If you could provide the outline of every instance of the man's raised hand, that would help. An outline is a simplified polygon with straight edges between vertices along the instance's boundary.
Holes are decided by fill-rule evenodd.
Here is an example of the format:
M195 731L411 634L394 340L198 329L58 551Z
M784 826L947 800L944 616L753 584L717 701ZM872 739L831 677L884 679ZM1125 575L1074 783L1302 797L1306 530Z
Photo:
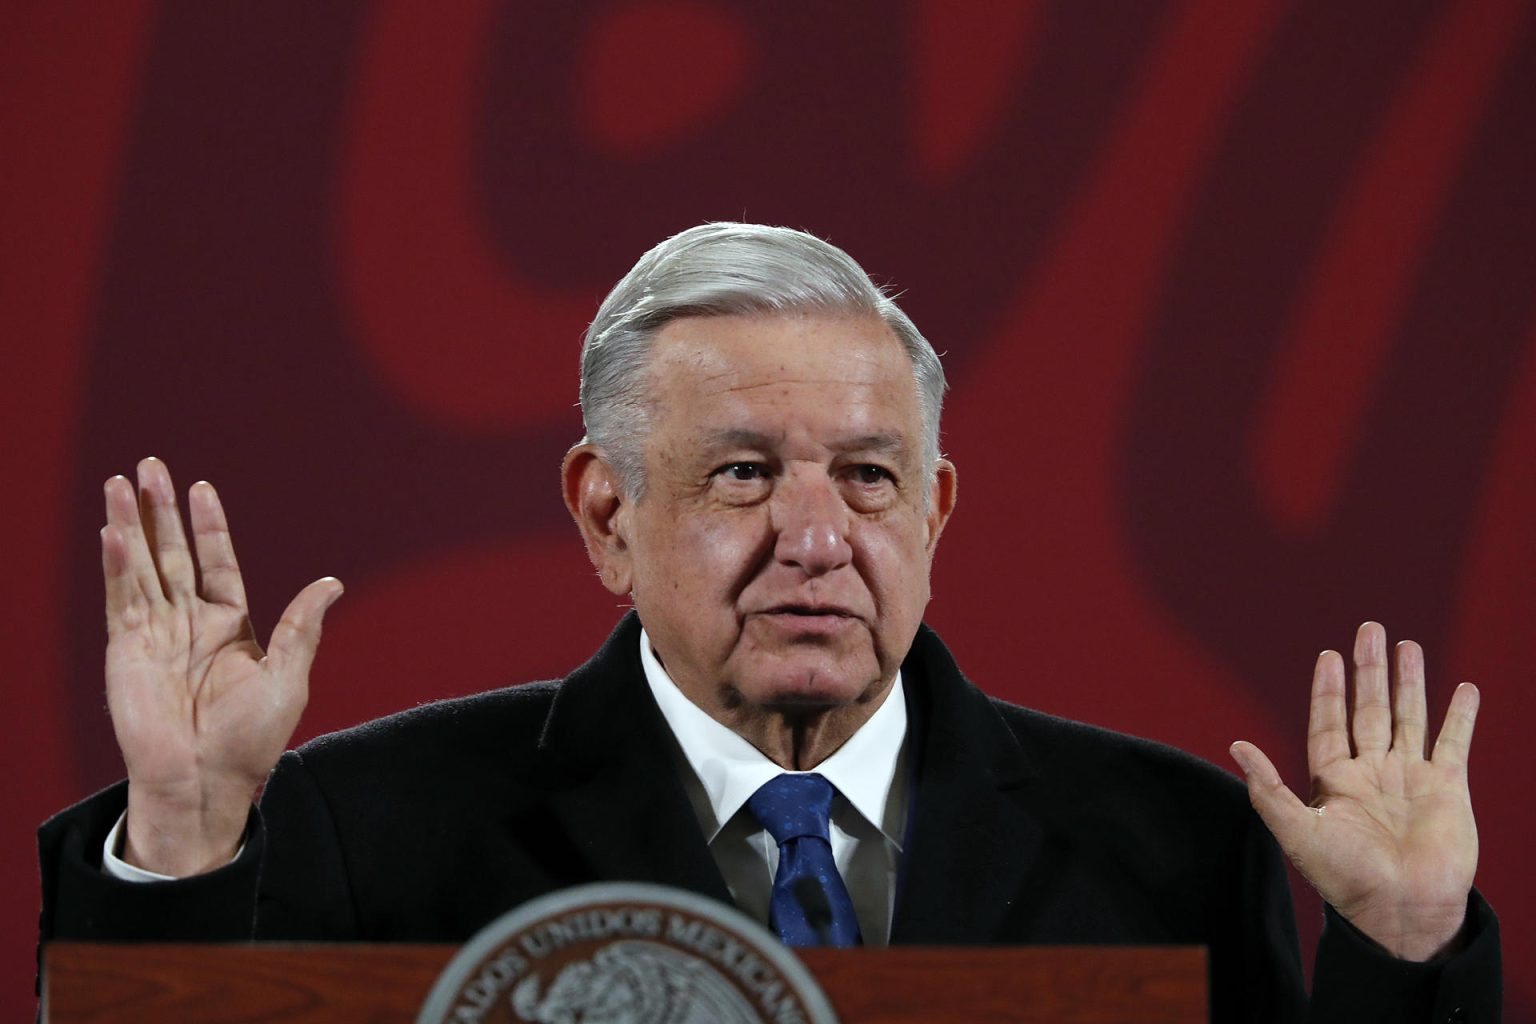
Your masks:
M1305 805L1284 786L1270 760L1251 743L1235 742L1231 753L1246 775L1252 803L1291 860L1329 904L1356 927L1399 958L1423 961L1449 949L1462 927L1477 860L1478 840L1467 786L1467 758L1480 696L1476 687L1465 682L1455 691L1431 756L1426 749L1427 719L1422 650L1412 641L1396 645L1389 668L1385 631L1372 621L1360 626L1354 646L1354 721L1347 715L1345 668L1338 652L1320 654L1313 676L1308 742L1311 801Z
M123 476L105 482L106 524L101 534L107 622L106 688L110 714L130 779L124 860L163 875L188 876L227 864L239 846L253 797L288 744L307 701L308 674L318 645L323 614L342 593L340 581L328 577L309 584L288 604L264 652L254 633L224 513L213 486L201 481L188 491L193 545L188 545L169 472L163 463L151 457L137 466L138 490Z

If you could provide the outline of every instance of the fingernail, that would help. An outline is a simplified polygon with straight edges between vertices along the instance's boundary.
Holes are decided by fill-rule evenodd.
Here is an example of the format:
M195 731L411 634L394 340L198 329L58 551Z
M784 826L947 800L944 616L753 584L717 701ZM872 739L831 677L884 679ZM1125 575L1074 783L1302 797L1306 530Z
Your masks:
M1245 776L1251 773L1251 769L1242 749L1239 745L1240 741L1236 741L1229 748L1229 753L1237 763Z

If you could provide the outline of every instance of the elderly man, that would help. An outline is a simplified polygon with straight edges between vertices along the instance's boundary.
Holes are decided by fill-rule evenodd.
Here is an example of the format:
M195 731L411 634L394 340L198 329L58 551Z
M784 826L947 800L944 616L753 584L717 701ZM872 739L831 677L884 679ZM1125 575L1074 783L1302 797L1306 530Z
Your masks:
M558 887L607 878L678 884L743 907L794 943L1199 943L1209 946L1216 1020L1497 1019L1500 970L1496 920L1471 888L1477 847L1464 770L1479 696L1459 688L1428 759L1421 652L1407 643L1389 655L1381 626L1362 626L1353 648L1355 709L1349 720L1342 658L1325 652L1315 669L1309 751L1315 798L1304 807L1251 744L1233 745L1249 787L1179 752L1004 704L974 690L922 619L935 549L956 505L957 472L937 448L944 372L917 328L844 252L799 231L717 223L686 231L649 251L606 299L585 339L581 398L589 436L564 459L564 495L604 585L634 604L601 651L568 677L414 709L283 753L298 720L325 610L342 594L338 580L315 581L290 603L264 652L253 634L224 514L211 485L191 487L189 546L167 469L155 459L106 484L107 694L129 779L48 822L41 832L47 938L461 940L506 909ZM1279 853L1266 825L1331 906L1308 1010ZM796 871L822 877L833 922L819 934L788 889ZM813 824L784 835L784 819L809 816Z

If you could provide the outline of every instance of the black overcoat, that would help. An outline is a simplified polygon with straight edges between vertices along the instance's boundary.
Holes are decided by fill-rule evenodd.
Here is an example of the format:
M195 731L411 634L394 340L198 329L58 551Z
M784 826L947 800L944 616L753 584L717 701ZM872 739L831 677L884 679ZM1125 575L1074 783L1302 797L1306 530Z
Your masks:
M121 783L52 818L40 831L44 939L461 941L514 905L559 888L595 880L636 880L676 886L731 902L674 767L674 742L644 680L638 652L639 622L631 612L592 659L563 681L528 684L417 708L314 741L282 757L253 816L246 845L234 864L208 875L172 883L124 884L100 873L100 847L126 801ZM923 626L902 668L912 724L913 790L891 936L896 944L1199 944L1209 948L1213 1021L1497 1021L1501 974L1497 921L1474 893L1468 947L1445 964L1420 965L1395 962L1331 914L1321 944L1309 1014L1288 891L1279 853L1236 778L1177 750L990 699L964 679L939 637Z

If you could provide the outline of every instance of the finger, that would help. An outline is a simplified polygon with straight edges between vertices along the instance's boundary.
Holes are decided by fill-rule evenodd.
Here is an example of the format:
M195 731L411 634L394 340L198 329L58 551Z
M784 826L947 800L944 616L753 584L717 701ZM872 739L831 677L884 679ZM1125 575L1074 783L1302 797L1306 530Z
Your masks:
M1320 653L1314 669L1309 716L1307 748L1309 774L1314 778L1331 763L1351 757L1348 730L1344 663L1338 652L1329 650Z
M1423 653L1419 645L1411 640L1398 643L1394 651L1395 677L1392 694L1393 748L1419 759L1426 755L1427 717Z
M307 676L320 641L322 621L327 610L343 593L342 583L333 577L325 577L308 585L289 604L272 634L267 656L273 671L288 677L301 679Z
M165 595L143 530L137 495L133 486L125 477L120 475L107 480L104 487L107 526L121 543L122 571L142 598L147 601L163 600Z
M215 489L207 481L199 481L189 490L188 501L197 560L201 573L201 596L208 601L233 606L245 612L248 608L246 594L230 535L227 519Z
M103 575L105 587L107 629L110 635L121 629L132 629L138 625L144 608L144 596L130 569L124 536L116 526L104 526L100 532Z
M1366 622L1358 630L1353 654L1355 686L1353 736L1357 755L1385 751L1391 741L1391 710L1389 702L1389 671L1386 653L1386 640L1384 628L1376 622Z
M1454 693L1432 755L1434 763L1466 767L1476 719L1480 704L1480 692L1474 684L1465 682L1458 686Z
M1231 745L1229 752L1244 773L1251 803L1287 854L1295 858L1308 833L1316 824L1316 812L1309 808L1284 784L1272 763L1260 749L1246 741L1239 741Z
M146 534L166 595L174 600L193 596L196 590L195 569L182 524L173 483L167 468L159 459L151 457L141 461L137 467L141 510Z

